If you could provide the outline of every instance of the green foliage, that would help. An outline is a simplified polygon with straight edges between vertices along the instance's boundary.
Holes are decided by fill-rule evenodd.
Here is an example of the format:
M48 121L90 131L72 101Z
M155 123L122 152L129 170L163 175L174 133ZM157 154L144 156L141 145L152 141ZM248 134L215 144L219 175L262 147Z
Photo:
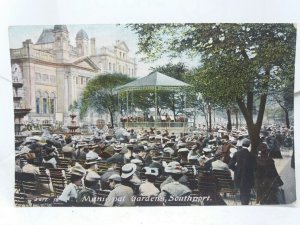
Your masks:
M128 26L139 35L139 52L144 54L146 60L153 60L158 58L167 52L171 56L185 53L191 56L200 55L202 66L195 74L194 79L196 90L200 91L205 99L223 105L229 105L233 102L246 96L249 91L259 96L270 91L278 89L284 80L289 80L293 79L294 70L295 54L296 30L292 24L134 24ZM293 76L287 76L288 73Z
M127 25L139 36L139 52L144 55L144 60L155 60L163 55L167 54L171 57L175 57L182 54L201 57L201 67L194 74L193 80L196 90L200 92L205 100L226 107L237 103L247 123L249 133L254 151L256 150L266 102L268 95L281 88L286 83L293 81L294 73L296 42L296 30L293 24L264 24L259 24L139 24ZM255 98L259 99L258 113L256 122L253 121L253 113Z
M116 93L114 92L114 88L118 86L123 85L134 80L134 79L122 74L107 74L103 75L99 75L90 80L84 90L82 100L81 98L80 116L81 118L86 114L89 109L97 112L98 113L108 113L112 115L119 109L118 101Z
M80 105L76 100L70 105L69 106L68 110L73 112L80 109Z

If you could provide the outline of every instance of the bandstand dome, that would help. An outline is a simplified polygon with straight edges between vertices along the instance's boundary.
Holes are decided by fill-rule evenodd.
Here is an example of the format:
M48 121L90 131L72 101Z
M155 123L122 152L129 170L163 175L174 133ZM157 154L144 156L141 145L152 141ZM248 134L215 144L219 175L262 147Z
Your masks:
M129 91L134 90L149 90L153 89L160 90L172 90L177 89L181 87L189 87L190 85L179 80L173 78L161 73L157 72L153 72L148 75L126 84L122 86L116 87L115 90L117 92Z

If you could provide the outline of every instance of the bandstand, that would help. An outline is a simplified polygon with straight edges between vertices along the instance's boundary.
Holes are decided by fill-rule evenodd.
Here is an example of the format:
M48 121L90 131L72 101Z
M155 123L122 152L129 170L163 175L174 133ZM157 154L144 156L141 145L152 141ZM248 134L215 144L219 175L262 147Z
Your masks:
M173 117L169 121L163 119L164 116L161 116L158 120L158 91L169 91L178 92L190 87L190 85L179 80L173 78L161 73L157 72L153 72L146 76L131 82L119 87L115 88L115 91L118 95L118 100L120 95L126 93L126 104L127 120L122 122L122 126L128 128L148 128L152 127L173 130L171 131L184 132L188 127L188 123L186 118L177 118L177 122ZM135 91L147 91L153 91L154 95L154 99L155 115L152 121L147 121L147 122L134 118L130 119L128 115L129 109L128 101L130 93L132 93Z

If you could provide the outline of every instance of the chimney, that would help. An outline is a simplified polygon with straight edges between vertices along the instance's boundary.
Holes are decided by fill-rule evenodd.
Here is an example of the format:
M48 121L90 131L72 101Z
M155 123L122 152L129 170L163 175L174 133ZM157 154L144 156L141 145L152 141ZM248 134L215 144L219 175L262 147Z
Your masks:
M33 44L31 39L27 39L27 40L23 42L23 47L25 47L29 46Z
M91 55L96 55L96 51L95 38L91 38L90 41L90 49Z

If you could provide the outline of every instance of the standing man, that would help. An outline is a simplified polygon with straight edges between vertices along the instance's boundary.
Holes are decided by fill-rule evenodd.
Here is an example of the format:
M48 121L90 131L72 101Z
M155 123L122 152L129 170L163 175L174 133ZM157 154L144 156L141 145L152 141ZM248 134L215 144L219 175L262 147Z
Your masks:
M242 140L242 149L234 154L230 162L229 163L229 168L233 170L234 172L234 179L236 187L240 189L240 198L242 205L248 205L250 200L250 194L251 190L254 186L254 173L256 166L256 161L255 157L248 149L251 143L249 139L246 138Z

